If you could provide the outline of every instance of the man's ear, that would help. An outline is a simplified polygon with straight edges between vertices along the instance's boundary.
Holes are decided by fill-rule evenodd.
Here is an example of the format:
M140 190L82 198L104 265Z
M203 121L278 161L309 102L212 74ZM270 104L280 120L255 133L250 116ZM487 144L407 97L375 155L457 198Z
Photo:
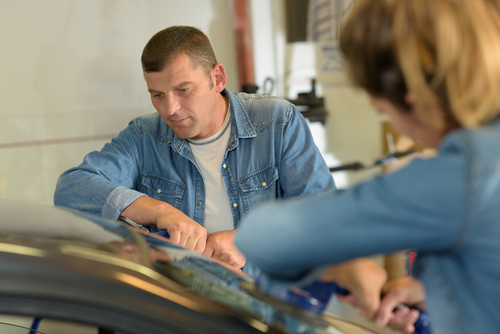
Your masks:
M227 81L227 79L224 66L220 63L219 63L214 66L214 67L212 71L215 83L214 83L216 91L219 93L223 91L226 85Z

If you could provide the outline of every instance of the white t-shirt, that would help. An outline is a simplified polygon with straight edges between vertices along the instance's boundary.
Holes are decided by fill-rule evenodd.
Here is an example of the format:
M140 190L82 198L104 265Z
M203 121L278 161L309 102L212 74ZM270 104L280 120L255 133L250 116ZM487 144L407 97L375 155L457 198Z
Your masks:
M229 111L228 111L222 127L216 134L208 138L200 140L188 140L196 162L204 180L205 190L205 213L204 226L209 234L214 232L234 229L233 218L226 189L221 172L221 167L228 141L230 136Z

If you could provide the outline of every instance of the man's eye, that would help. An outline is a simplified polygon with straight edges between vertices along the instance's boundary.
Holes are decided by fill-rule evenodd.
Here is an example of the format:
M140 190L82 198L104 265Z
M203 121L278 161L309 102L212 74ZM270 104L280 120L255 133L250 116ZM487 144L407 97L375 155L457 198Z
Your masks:
M177 90L181 93L186 93L191 89L188 87L184 88L181 88Z
M162 94L153 94L153 97L156 98L160 98L164 95Z

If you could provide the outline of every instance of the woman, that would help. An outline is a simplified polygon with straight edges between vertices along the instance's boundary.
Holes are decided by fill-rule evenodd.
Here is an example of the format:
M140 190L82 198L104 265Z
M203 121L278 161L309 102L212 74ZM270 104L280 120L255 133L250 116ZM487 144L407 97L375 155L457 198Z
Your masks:
M412 271L417 279L388 286L386 297L376 315L379 324L384 325L392 319L392 325L407 332L411 332L411 325L399 320L413 318L407 314L394 318L391 306L401 303L426 305L431 319L432 333L494 333L500 328L500 265L497 258L500 250L500 120L498 116L500 105L500 7L499 0L357 0L342 28L340 46L353 82L368 93L372 104L379 112L387 114L399 132L438 150L437 157L414 160L406 167L396 172L370 180L342 193L331 193L264 206L250 214L243 221L235 243L251 262L258 266L277 284L301 285L317 277L326 266L353 258L414 248L420 252Z

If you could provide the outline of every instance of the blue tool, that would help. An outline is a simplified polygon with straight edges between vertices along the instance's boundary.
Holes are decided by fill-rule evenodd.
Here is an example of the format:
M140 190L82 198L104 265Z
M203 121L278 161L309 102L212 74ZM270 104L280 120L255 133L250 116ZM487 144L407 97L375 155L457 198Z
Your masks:
M168 239L170 237L167 231L168 230L159 230L161 231L154 232L152 233L163 237L164 237Z
M430 319L426 312L420 310L420 314L418 319L415 323L414 326L415 330L414 334L429 334L431 333L430 328Z

